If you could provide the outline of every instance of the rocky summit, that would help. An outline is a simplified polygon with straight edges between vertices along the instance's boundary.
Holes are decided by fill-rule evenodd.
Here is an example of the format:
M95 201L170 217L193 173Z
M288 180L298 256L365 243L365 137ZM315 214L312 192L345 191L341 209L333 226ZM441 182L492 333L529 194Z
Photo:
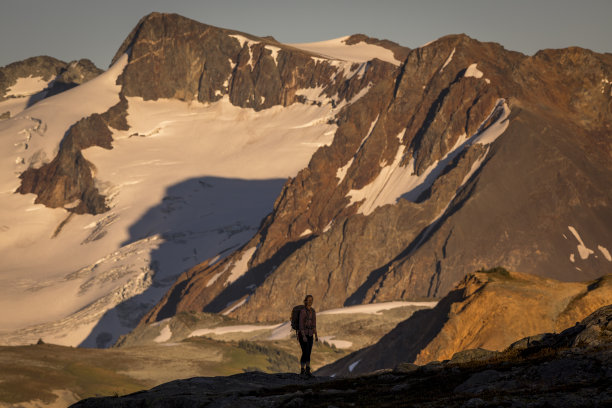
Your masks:
M612 306L606 306L596 311L578 324L560 333L527 338L514 344L503 352L476 350L461 353L448 360L420 366L407 363L396 365L394 369L382 370L357 377L332 379L328 377L301 378L296 374L267 374L252 372L229 377L195 378L171 382L149 390L120 397L89 398L73 405L73 407L236 407L343 407L360 406L394 407L401 406L439 407L521 406L540 407L560 406L567 407L607 407L612 403Z

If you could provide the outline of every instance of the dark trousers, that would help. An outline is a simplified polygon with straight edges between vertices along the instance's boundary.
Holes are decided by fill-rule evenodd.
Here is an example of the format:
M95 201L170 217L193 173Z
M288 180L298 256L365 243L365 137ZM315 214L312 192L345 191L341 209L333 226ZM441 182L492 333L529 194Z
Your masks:
M313 336L306 336L306 341L304 341L302 335L299 335L298 338L302 351L302 355L300 361L302 365L308 364L309 366L311 353L313 345Z

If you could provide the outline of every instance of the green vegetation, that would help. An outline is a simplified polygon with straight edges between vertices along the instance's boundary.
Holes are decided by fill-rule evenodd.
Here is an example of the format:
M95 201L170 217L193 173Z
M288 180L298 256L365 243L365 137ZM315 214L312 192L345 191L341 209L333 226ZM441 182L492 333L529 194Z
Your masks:
M271 372L293 372L299 364L299 361L296 356L276 347L266 345L259 343L250 342L245 340L238 341L238 347L246 351L250 354L261 354L265 356L269 364L266 369Z
M50 403L56 400L57 396L52 392L56 390L68 390L83 398L99 395L108 395L115 393L122 395L146 388L144 383L120 373L112 367L114 363L112 358L107 360L99 358L104 350L83 350L51 345L35 345L37 346L0 347L0 402L12 404L35 399L39 399L46 403Z
M489 269L485 269L484 267L477 271L477 273L484 273L488 274L490 278L496 278L504 280L512 279L512 276L511 276L509 271L503 267L499 266Z

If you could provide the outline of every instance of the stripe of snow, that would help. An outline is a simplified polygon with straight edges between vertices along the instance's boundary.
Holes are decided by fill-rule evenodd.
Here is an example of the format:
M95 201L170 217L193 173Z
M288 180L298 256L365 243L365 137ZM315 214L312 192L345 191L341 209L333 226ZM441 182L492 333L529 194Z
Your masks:
M280 52L281 48L275 46L267 45L266 44L265 48L270 50L272 54L272 58L273 58L276 64L278 64L278 60L279 50Z
M432 164L419 177L415 173L415 161L412 157L406 166L399 166L403 159L406 146L400 144L393 162L389 165L384 165L376 179L369 184L358 190L350 190L347 194L350 198L350 205L363 200L358 212L368 216L378 207L388 204L395 204L399 198L403 197L411 201L415 201L421 193L431 186L447 165L466 147L476 143L486 145L493 143L508 127L510 110L504 99L499 99L495 107L475 134L466 140L464 135L459 137L454 147L447 153L443 159ZM499 114L498 120L486 128L481 127L495 114ZM402 132L396 136L401 140ZM474 172L478 169L473 167Z
M439 73L443 72L444 68L451 62L453 57L456 50L456 48L453 48L453 49L443 66L440 70Z
M338 169L336 176L339 180L338 185L342 182L348 170L352 164L356 155L357 155L362 148L364 144L371 134L378 120L380 115L378 115L371 125L368 131L362 140L357 150L351 159L343 166Z
M233 267L230 275L226 281L226 286L234 282L248 271L248 261L250 260L256 249L256 247L252 247L245 251L239 261Z
M598 245L598 248L605 258L607 260L610 262L612 262L612 257L608 249L600 245Z
M225 273L229 265L229 263L224 269L216 274L207 282L206 287L209 287L214 284L223 273Z
M583 260L587 259L590 255L594 253L594 251L586 247L580 236L577 231L573 226L568 226L568 228L572 233L578 242L577 248L581 259Z
M574 253L571 253L569 259L570 257L570 262L575 263L575 257Z
M321 337L320 340L336 347L337 348L342 349L346 349L351 347L353 343L349 341L343 340L335 340L335 336L324 336L326 337Z
M172 336L172 332L169 326L170 325L166 325L161 331L159 335L154 339L154 342L159 343L165 342L169 340L170 340L171 336Z
M499 113L500 108L502 111L500 116L496 122L492 124L484 130L479 129L476 135L470 140L469 144L478 144L487 145L492 143L506 130L509 125L508 117L510 113L510 109L504 99L499 99L494 109L483 123L485 123L494 115Z
M318 102L327 100L327 96L323 94L325 88L321 86L317 86L319 87L297 89L296 95L305 97L307 101L314 101Z
M253 69L252 60L251 46L258 43L238 34L234 34L236 35L229 35L229 36L238 40L242 48L244 48L245 44L247 45L247 49L249 53L249 60L248 64L251 68L251 70Z
M464 77L472 77L479 78L483 77L483 72L478 69L477 67L477 63L474 63L469 66L466 70Z
M264 326L260 325L247 325L225 326L212 328L200 329L194 331L190 333L187 337L203 336L208 334L221 335L231 333L248 333L260 330L265 330L276 329L283 325L281 323L276 325L268 325Z
M237 302L229 309L221 313L225 316L232 312L246 303L250 296L247 296L243 299Z
M352 372L356 366L360 363L361 360L359 360L353 363L348 367L350 373L351 372Z
M393 301L391 302L377 303L362 305L351 306L342 308L326 310L318 313L320 315L354 314L362 313L365 314L381 314L382 311L389 310L396 308L410 306L414 306L428 308L432 308L436 306L438 302L423 302L401 301Z
M308 235L312 234L312 230L308 229L305 230L305 231L301 233L300 237L308 236Z

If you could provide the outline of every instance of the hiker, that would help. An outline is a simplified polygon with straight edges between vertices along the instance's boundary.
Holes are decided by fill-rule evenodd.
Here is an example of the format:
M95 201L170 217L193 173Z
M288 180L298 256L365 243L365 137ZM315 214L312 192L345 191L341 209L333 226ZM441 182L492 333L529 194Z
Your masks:
M313 300L313 295L307 295L304 300L304 308L301 309L299 316L299 328L297 332L298 339L302 350L302 355L300 360L301 366L300 374L311 375L310 358L313 345L313 338L318 342L318 336L316 328L316 311L312 308Z

